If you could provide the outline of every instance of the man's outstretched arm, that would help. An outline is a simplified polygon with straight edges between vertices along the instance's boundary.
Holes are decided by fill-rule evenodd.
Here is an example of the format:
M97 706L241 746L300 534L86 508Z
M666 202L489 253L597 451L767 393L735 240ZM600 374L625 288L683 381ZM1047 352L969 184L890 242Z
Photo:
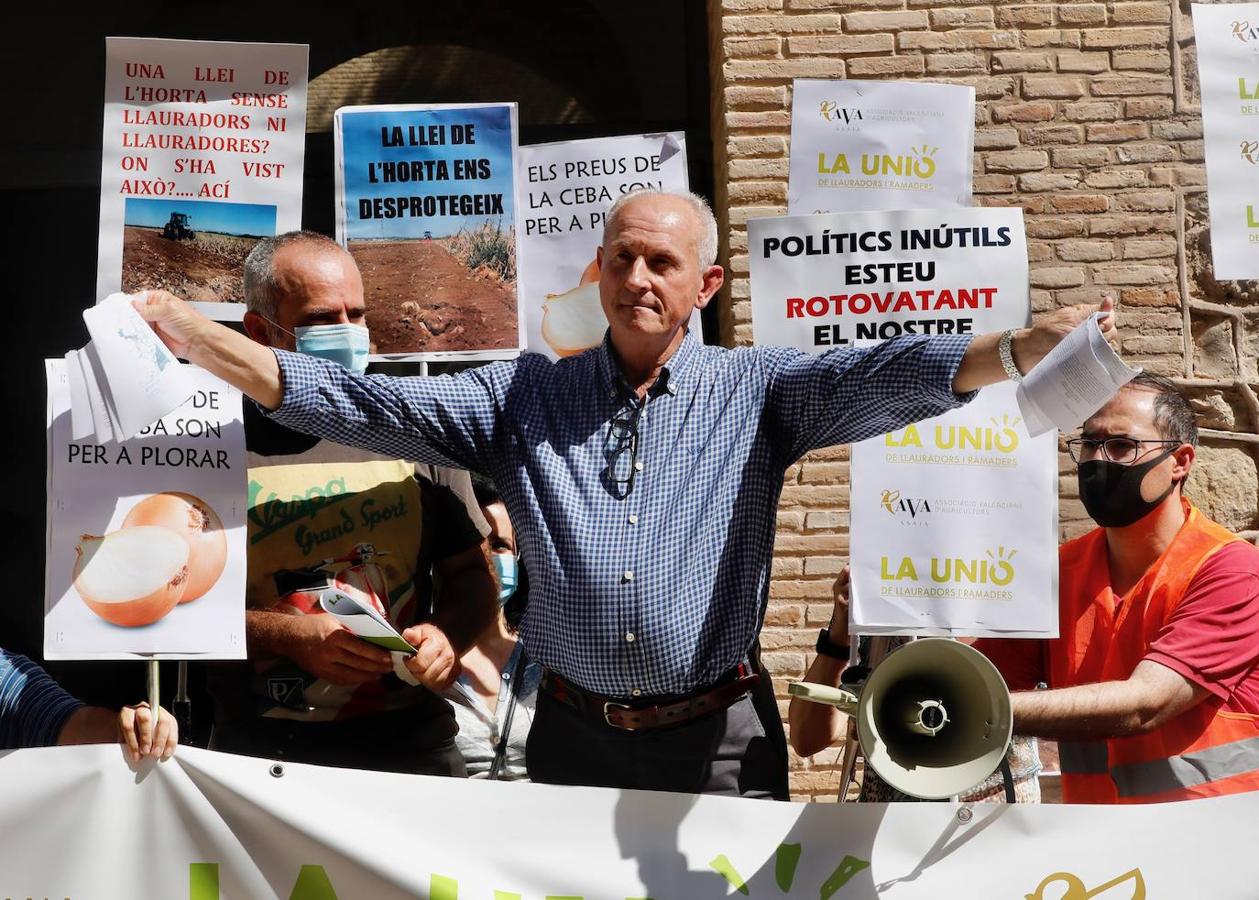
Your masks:
M200 314L191 306L168 292L151 290L145 299L134 301L138 311L176 355L208 371L232 385L267 409L279 409L283 399L283 383L279 365L273 352L268 348L235 331Z
M1011 351L1017 368L1024 375L1056 346L1076 326L1094 312L1112 313L1101 320L1100 324L1103 335L1110 339L1115 330L1114 301L1107 296L1097 308L1086 306L1067 307L1037 316L1032 327L1017 330L1012 340ZM960 363L952 385L955 393L962 394L1006 380L1006 375L1000 361L999 351L1000 331L976 336L970 344Z
M1012 695L1015 733L1060 740L1085 740L1146 734L1205 699L1210 692L1169 668L1150 660L1142 660L1127 680L1101 682L1045 691L1018 692Z

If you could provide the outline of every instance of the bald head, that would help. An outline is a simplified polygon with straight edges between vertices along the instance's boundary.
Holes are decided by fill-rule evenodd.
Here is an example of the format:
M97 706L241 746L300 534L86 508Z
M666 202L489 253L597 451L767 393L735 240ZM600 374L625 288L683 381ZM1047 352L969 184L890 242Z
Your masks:
M627 208L645 203L649 203L688 219L685 230L693 239L694 245L691 250L700 269L704 269L716 262L718 246L718 235L716 221L706 200L693 192L667 192L644 188L627 193L618 199L609 210L605 223L604 247L619 226L620 218Z

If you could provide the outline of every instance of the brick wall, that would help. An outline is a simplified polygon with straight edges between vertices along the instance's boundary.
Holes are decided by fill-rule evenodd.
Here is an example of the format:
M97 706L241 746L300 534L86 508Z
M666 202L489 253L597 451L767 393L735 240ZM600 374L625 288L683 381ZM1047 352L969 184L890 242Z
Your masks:
M1191 397L1205 435L1189 493L1210 515L1255 539L1259 525L1257 354L1259 347L1259 284L1214 282L1208 239L1202 131L1188 2L969 3L940 0L710 0L717 194L730 282L723 300L723 337L728 344L751 343L746 223L750 217L785 214L792 78L910 79L971 84L977 93L974 185L976 205L1021 206L1026 212L1033 310L1114 297L1120 302L1123 354L1133 363L1177 379ZM845 561L848 547L848 455L845 447L808 456L786 473L764 645L782 696L786 680L803 674L817 628L829 619L834 576ZM792 758L792 791L801 799L833 799L838 781L835 749L806 760ZM1061 529L1064 539L1088 528L1068 460L1061 456Z

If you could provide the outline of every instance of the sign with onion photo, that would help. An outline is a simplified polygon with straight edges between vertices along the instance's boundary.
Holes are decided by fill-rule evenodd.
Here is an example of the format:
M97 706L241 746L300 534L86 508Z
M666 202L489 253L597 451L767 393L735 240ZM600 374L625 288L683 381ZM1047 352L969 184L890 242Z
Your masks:
M557 359L582 352L601 343L608 326L600 300L597 250L602 243L606 214L618 198L636 190L685 191L689 189L684 132L621 136L521 146L518 179L522 208L521 223L518 227L521 265L520 295L525 311L528 349ZM698 310L691 320L692 333L703 341Z
M127 658L137 656L244 658L245 507L246 474L241 394L202 370L189 368L196 391L187 402L128 441L100 443L72 439L70 388L64 359L46 362L48 386L48 519L45 613L45 657L50 659Z

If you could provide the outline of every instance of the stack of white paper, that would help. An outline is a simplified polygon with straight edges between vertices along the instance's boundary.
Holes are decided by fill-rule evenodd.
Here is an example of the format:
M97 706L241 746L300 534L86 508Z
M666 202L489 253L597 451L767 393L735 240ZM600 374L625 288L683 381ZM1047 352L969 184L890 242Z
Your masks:
M1073 430L1099 409L1140 371L1125 364L1101 334L1099 322L1104 313L1095 313L1074 329L1026 375L1016 391L1017 401L1030 434L1036 436L1057 428L1063 431Z
M65 354L70 390L72 438L77 441L89 439L99 444L125 441L187 401L193 395L193 384L187 372L132 305L132 297L120 293L111 295L101 303L85 311L83 317L92 339L86 347Z

